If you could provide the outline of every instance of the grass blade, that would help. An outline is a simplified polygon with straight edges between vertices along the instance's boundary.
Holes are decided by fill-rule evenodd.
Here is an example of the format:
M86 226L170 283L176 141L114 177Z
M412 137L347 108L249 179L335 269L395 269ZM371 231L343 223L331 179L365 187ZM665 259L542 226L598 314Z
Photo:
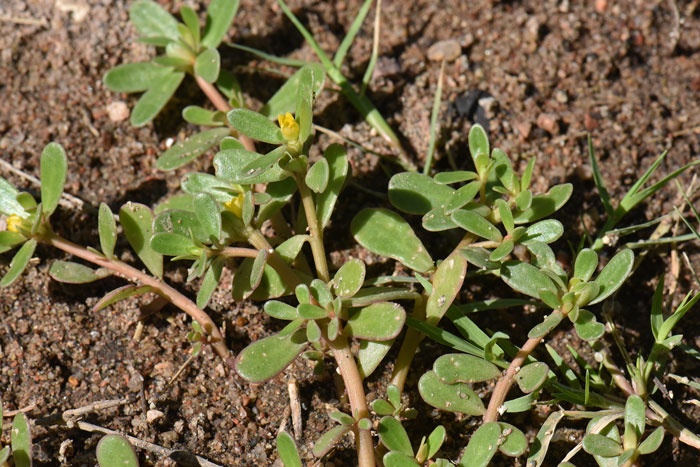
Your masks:
M360 95L364 95L367 87L373 75L377 60L379 51L381 8L381 0L378 0L375 16L373 38L373 44L369 62L361 83Z
M604 180L600 171L594 151L590 134L588 134L588 143L589 157L594 177L594 181L599 192L600 197L608 217L612 217L614 214L614 209L612 206L609 194L605 185Z
M370 9L373 0L365 0L342 42L338 48L332 62L337 68L341 67L347 53L362 25Z
M440 70L438 80L436 92L434 99L431 115L428 152L423 172L424 175L429 175L433 159L435 149L436 137L438 126L438 115L442 96L445 62L443 59Z

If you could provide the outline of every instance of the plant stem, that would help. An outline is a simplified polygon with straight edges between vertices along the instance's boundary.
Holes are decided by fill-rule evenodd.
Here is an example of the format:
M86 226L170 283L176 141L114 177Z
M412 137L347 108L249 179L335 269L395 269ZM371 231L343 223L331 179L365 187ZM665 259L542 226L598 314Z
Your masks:
M359 373L355 359L351 352L347 338L341 334L333 341L329 341L328 344L332 350L347 390L352 412L352 416L356 420L369 417L369 412L366 401L366 397L363 386L362 379ZM375 463L374 454L374 447L370 431L355 429L358 463L360 467L374 467Z
M301 197L306 216L310 234L310 243L318 276L323 282L328 282L330 278L323 242L323 236L322 231L318 223L318 219L313 197L301 176L297 174L295 177Z
M417 349L424 336L421 332L413 328L408 328L395 363L390 383L398 387L399 392L403 392L404 385L413 359ZM415 301L413 316L416 320L424 321L426 310L427 296L424 291Z
M209 83L199 76L195 74L195 80L200 88L218 110L223 112L227 112L231 110L231 108L225 98L218 91L213 84ZM248 151L256 152L255 144L248 136L238 133L238 139Z
M210 342L216 353L228 363L231 356L225 344L224 338L211 318L193 302L162 280L149 275L133 267L114 258L107 258L69 241L49 231L36 239L97 265L113 271L130 281L138 282L152 287L153 291L166 299L175 306L182 310L199 323L202 328L211 336Z
M256 258L259 250L249 248L235 247L227 247L216 253L223 256L232 258L239 257Z
M283 281L292 289L303 282L296 273L276 251L272 247L265 236L258 229L249 228L248 232L248 242L259 250L263 249L267 250L269 254L266 262L279 273Z
M494 389L486 412L483 418L483 423L494 422L498 420L500 407L502 406L509 391L513 383L513 379L515 375L520 369L523 363L542 340L544 336L528 339L521 349L518 352L506 371L505 375L501 376Z

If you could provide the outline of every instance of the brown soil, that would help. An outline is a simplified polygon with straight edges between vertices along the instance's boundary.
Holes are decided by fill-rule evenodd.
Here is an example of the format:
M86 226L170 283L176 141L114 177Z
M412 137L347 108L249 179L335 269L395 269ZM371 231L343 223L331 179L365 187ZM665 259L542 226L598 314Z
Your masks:
M670 151L659 172L667 173L696 157L700 148L700 4L697 0L539 1L384 0L380 62L369 94L403 139L413 158L420 164L427 149L430 112L440 65L427 59L427 49L438 40L455 39L461 46L460 56L446 65L437 169L449 169L448 153L460 168L468 163L466 133L474 120L487 126L491 139L524 166L530 156L538 157L534 183L538 189L566 181L574 183L575 195L559 217L567 224L567 239L575 243L585 227L596 229L601 211L587 159L585 132L591 133L611 195L618 200L661 152ZM46 275L51 262L65 255L40 245L36 261L19 281L0 293L0 386L6 411L36 405L28 414L33 420L99 400L135 397L136 403L90 415L87 420L168 447L188 450L223 465L272 465L277 458L274 439L282 423L290 427L286 380L297 379L303 410L303 436L299 443L305 460L311 464L310 446L332 423L327 414L340 405L330 377L314 378L312 368L301 358L282 375L265 384L252 387L209 352L196 359L170 388L164 387L188 356L188 318L171 307L147 319L141 340L132 340L140 302L132 299L96 313L90 308L103 294L124 282L112 278L86 287L58 284ZM118 64L148 59L153 50L135 42L125 2L86 0L4 0L0 14L0 156L27 174L38 175L39 154L48 141L60 142L70 157L66 191L86 201L86 209L60 208L54 218L55 229L79 244L97 246L95 207L103 200L115 211L128 200L152 204L175 193L184 170L166 174L155 169L155 160L172 138L179 139L194 131L178 115L185 104L206 102L192 81L185 85L155 123L139 129L109 119L106 106L123 99L131 108L136 98L107 91L101 81L103 73ZM313 54L273 1L243 0L230 39L281 55L310 59ZM619 294L614 316L632 356L650 348L648 313L657 276L668 269L667 249L650 256ZM232 303L229 272L208 310L217 322L226 325L227 343L234 352L280 328L253 303ZM408 398L420 411L420 421L407 424L415 443L439 422L446 425L450 437L440 455L457 460L474 423L426 408L414 388L416 378L445 348L426 341L408 385ZM38 465L94 465L97 435L60 427L34 428L34 455ZM335 51L361 2L291 1L293 8L326 50ZM381 152L388 149L348 103L328 93L317 108L318 122ZM337 266L353 246L346 226L359 207L381 202L350 185L341 199L343 207L328 234ZM512 311L477 317L484 326L510 333L515 343L522 343L526 331L540 317ZM237 72L254 108L269 97L282 80L268 73L245 68ZM380 191L388 177L376 158L352 149L355 183ZM695 405L684 402L699 397L682 386L663 380L676 397L662 402L693 431L698 429L700 414ZM667 437L660 452L644 460L645 465L698 465L699 453ZM361 78L371 50L372 30L369 18L346 62L345 71L356 83ZM677 199L675 187L668 187L632 215L629 221L643 221L671 211ZM549 465L555 465L580 438L581 424L570 423L553 445ZM326 465L353 465L354 450L348 438L322 462ZM678 351L668 367L677 374L698 377L698 362ZM269 66L246 55L223 49L226 67ZM381 396L391 365L385 365L366 385L369 399ZM687 346L698 346L699 321L690 313L682 326ZM565 344L586 349L564 326L550 341L565 352ZM510 421L535 434L544 415L510 417ZM487 297L496 280L469 287L464 297ZM22 188L36 193L37 187L3 168L1 175ZM142 464L172 465L172 461L141 452ZM677 291L680 297L693 285L684 266ZM182 285L185 269L171 266L168 280ZM211 170L211 154L186 169ZM696 245L683 246L695 266L700 262ZM143 408L162 411L164 416L148 423ZM142 390L147 399L163 394L151 408L138 402ZM186 2L165 0L159 3L176 12ZM577 465L592 465L589 458L575 457ZM331 140L320 135L317 147L324 148ZM12 255L0 256L4 272ZM130 259L124 240L117 247ZM559 243L563 257L569 249L564 241ZM204 1L191 1L202 13ZM502 462L524 465L524 458ZM191 295L195 288L182 286Z

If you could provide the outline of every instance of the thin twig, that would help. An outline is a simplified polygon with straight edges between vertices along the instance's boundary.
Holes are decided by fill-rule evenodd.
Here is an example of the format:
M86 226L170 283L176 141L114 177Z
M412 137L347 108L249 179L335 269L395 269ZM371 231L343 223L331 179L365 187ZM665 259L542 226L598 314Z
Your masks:
M34 402L29 405L19 409L15 410L7 411L3 411L3 417L12 417L20 413L27 413L35 409L37 406L35 402Z
M292 377L288 382L287 386L290 402L290 408L292 419L292 425L294 433L294 437L297 441L301 439L302 431L302 420L301 409L302 411L299 395L298 384L295 378Z
M40 19L30 18L25 18L8 15L0 15L0 22L8 22L17 24L39 26L45 26L48 24L44 18Z

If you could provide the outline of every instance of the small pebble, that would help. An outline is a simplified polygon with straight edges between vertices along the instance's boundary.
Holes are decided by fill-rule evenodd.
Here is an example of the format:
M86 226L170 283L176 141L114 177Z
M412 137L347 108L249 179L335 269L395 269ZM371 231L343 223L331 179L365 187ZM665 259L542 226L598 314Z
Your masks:
M532 126L530 122L525 121L523 122L517 122L513 125L518 131L523 139L527 139L530 133Z
M557 101L558 102L563 104L568 102L568 97L566 92L562 90L557 90L554 96Z
M147 411L146 416L148 422L151 423L163 417L164 413L161 411L152 409Z
M128 107L126 103L122 101L114 101L107 106L107 112L110 120L114 122L119 122L124 120L128 118L130 113Z
M459 41L454 39L450 39L437 42L430 47L427 52L428 59L432 61L440 61L444 60L450 62L461 56L461 47Z
M547 113L543 113L538 116L537 121L537 126L541 128L551 134L555 135L559 133L559 126L556 119L553 115Z
M600 13L604 13L607 7L607 0L596 0L594 8L595 8L596 12Z

